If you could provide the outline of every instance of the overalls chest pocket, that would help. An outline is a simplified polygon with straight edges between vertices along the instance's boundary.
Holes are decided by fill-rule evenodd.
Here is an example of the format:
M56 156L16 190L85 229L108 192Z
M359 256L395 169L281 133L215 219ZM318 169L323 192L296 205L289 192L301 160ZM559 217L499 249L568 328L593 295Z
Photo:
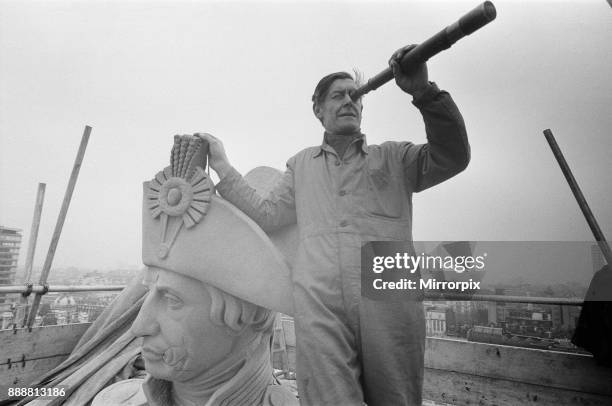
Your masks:
M377 166L377 165L368 164L366 173L367 191L365 207L367 211L370 215L388 218L399 218L402 212L403 196L402 177L392 173L386 165Z

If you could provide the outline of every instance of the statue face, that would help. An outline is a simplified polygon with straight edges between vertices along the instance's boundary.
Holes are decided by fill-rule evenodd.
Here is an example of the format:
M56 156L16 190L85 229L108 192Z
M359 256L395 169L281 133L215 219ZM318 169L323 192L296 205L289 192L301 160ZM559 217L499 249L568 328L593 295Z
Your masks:
M236 338L227 327L213 324L210 319L211 297L201 281L173 272L157 268L148 268L144 282L149 288L149 292L131 329L133 334L143 338L142 354L147 372L157 379L183 382L200 375L228 356Z

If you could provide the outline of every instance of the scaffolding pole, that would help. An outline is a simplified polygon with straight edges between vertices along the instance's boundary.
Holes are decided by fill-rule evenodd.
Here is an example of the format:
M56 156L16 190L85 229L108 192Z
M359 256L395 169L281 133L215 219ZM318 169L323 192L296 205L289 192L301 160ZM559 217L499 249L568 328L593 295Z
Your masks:
M46 285L47 280L64 223L78 176L87 145L92 128L86 125L73 167L72 171L54 231L41 274L39 282L40 285ZM42 295L37 293L33 301L29 314L26 327L30 328L34 322L40 303Z

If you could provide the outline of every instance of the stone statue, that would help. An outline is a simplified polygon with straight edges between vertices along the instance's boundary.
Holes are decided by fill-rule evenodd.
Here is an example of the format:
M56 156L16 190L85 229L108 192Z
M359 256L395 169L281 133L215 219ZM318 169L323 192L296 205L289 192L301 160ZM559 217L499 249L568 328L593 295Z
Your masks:
M148 376L145 380L137 379L122 381L105 389L94 399L93 406L128 404L149 405L276 405L297 404L295 397L280 385L274 385L270 355L270 340L275 316L273 312L228 294L210 285L180 273L151 267L147 272L146 282L150 289L146 299L131 329L134 335L142 338L142 354Z
M176 137L171 164L144 186L143 231L143 263L148 266L143 283L150 289L131 330L135 337L142 337L142 354L148 376L144 382L137 380L120 383L121 391L111 385L94 399L93 406L119 404L117 394L128 394L130 399L139 398L151 405L245 405L297 403L295 397L274 383L270 358L270 345L275 313L259 305L289 311L282 303L291 304L288 266L268 238L240 211L214 194L214 186L201 165L204 147L200 139L190 136Z
M144 184L143 220L143 262L147 267L142 278L124 290L113 307L94 324L96 331L88 331L66 363L55 369L42 383L67 387L68 397L65 403L35 398L30 404L89 404L93 406L138 405L162 406L221 405L298 405L297 397L274 379L270 356L270 349L276 310L292 315L290 271L285 255L292 250L294 234L281 230L277 237L267 235L241 211L215 194L213 183L204 171L202 141L192 136L176 136L170 166L159 172L153 180ZM146 378L123 374L123 379L106 387L110 377L138 358L144 359ZM263 167L255 178L268 179L281 172Z

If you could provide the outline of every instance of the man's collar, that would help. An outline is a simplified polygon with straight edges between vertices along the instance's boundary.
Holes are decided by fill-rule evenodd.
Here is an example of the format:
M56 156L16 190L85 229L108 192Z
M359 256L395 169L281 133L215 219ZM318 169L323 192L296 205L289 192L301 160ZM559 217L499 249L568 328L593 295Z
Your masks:
M360 144L358 146L363 154L368 154L367 147L367 142L365 133L360 133L359 137L352 141L349 146L356 143ZM334 149L326 142L325 137L325 132L324 134L323 141L321 145L313 157L314 158L318 158L323 152L323 151L335 153Z
M367 146L367 142L365 134L362 133L362 136L358 139L355 141L360 143L359 144L361 150L363 154L367 155L368 153Z

